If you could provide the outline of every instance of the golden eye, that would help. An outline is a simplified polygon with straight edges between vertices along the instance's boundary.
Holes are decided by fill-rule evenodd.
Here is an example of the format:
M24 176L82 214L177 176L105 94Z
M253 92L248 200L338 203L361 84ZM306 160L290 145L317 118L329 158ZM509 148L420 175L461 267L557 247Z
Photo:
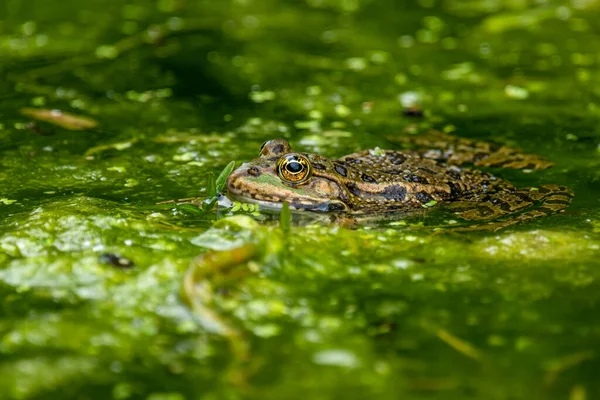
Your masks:
M311 176L311 166L309 160L304 156L296 154L288 154L283 156L278 160L277 167L277 171L281 179L288 183L297 184L305 182Z

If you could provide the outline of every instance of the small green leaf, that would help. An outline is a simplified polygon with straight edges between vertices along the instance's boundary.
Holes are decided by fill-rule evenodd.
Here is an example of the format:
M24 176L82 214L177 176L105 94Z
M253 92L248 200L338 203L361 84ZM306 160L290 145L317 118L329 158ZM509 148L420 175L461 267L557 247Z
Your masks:
M189 204L181 204L183 205L178 205L178 209L183 211L186 212L194 214L203 214L204 212L203 210L193 205Z
M216 185L214 178L214 174L211 172L209 172L207 180L207 195L208 199L214 198L217 194Z
M436 200L432 200L424 204L423 205L424 208L428 208L432 207L437 204L437 201Z
M202 210L206 212L212 209L217 199L217 195L216 186L213 173L209 172L207 180L207 198L203 201Z
M231 161L222 171L217 178L215 183L216 187L216 193L221 193L223 190L226 184L227 179L233 170L235 166L235 161Z
M285 202L284 202L282 206L282 207L279 218L280 226L281 230L285 233L287 233L290 231L291 221L291 215L289 205L289 203Z

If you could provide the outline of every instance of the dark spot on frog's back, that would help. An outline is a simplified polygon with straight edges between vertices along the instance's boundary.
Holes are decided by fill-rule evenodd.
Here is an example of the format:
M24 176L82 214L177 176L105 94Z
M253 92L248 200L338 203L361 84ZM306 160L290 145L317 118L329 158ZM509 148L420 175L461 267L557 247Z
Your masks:
M346 157L345 159L344 157L344 161L349 164L353 165L357 165L362 163L363 162L359 159L354 158L350 157Z
M335 163L334 166L336 172L340 175L344 177L348 176L347 175L347 169L343 166L337 163Z
M387 186L381 194L384 198L391 200L402 201L404 201L407 193L407 189L403 186L399 185L389 185L391 186Z
M524 193L520 191L513 191L512 194L517 197L518 197L520 202L522 202L533 203L534 201L530 196L529 194Z
M325 165L324 165L320 163L314 162L313 164L312 162L312 167L316 169L317 170L324 170L326 169Z
M426 178L416 175L405 174L403 177L406 181L411 182L425 184L429 184L429 182Z
M446 173L447 175L456 180L460 180L461 178L460 170L456 168L451 168L446 171Z
M453 182L447 182L448 185L450 189L450 193L453 198L455 198L464 193L463 189L459 185Z
M346 187L350 192L351 193L356 196L361 196L362 194L361 190L354 184L355 183L349 182L345 184Z
M376 179L364 173L362 173L361 177L364 182L373 183L377 183Z
M490 201L490 203L504 211L511 211L511 207L510 204L498 198L492 198Z
M540 186L538 189L538 193L542 194L546 194L552 191L548 188L543 186Z
M442 200L447 200L452 198L452 195L450 190L445 191L443 190L436 190L432 193L435 195L439 198L444 199Z
M254 167L252 167L247 170L247 173L252 176L260 176L261 174L258 168Z
M397 165L403 164L406 160L406 156L398 152L392 151L394 152L389 152L386 154L388 159L392 164Z
M416 193L415 196L418 201L424 204L429 202L433 200L433 197L429 194L424 191L423 191Z

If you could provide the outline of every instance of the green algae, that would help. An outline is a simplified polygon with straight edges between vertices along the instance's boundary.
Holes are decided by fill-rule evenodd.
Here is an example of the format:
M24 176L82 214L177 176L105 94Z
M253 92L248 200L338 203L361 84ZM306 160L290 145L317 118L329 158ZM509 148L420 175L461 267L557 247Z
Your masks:
M577 399L598 397L600 227L599 142L600 97L598 8L594 2L372 2L355 0L265 1L91 1L84 4L7 0L0 4L0 329L0 397L10 399L149 399L296 398ZM391 148L398 136L422 132L433 127L462 136L520 147L557 163L553 169L533 172L493 171L525 188L553 182L571 187L576 197L567 212L493 234L432 232L432 215L351 229L319 220L301 221L282 212L280 221L253 209L201 210L204 199L213 199L225 181L214 179L232 161L252 160L263 141L281 136L307 151L336 156L367 148ZM181 286L188 270L202 269L209 253L226 258L247 245L255 250L232 269L236 274L201 274L195 285L210 287L210 299L201 305L219 320L204 318L190 303L205 299L201 290L182 297ZM93 117L99 127L78 133L22 116L18 111L31 106ZM118 254L135 262L128 270L102 263L104 253ZM216 320L237 333L237 344L215 327ZM419 106L425 117L402 116L403 107ZM171 200L192 199L190 206Z

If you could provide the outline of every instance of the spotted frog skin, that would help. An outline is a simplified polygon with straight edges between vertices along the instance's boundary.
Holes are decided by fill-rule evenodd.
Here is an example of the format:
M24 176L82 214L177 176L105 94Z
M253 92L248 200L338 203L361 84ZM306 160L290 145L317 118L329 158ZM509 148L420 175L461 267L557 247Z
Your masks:
M255 203L270 208L279 208L286 201L292 209L322 212L336 212L356 216L410 211L433 207L443 207L463 219L477 222L480 228L495 230L535 218L563 211L570 203L573 193L567 187L550 184L532 188L518 189L508 182L483 171L461 168L463 164L485 167L502 167L524 169L539 169L551 167L550 162L508 147L473 141L434 131L424 135L401 140L411 150L401 151L375 149L357 152L335 160L316 154L294 152L288 142L282 139L269 140L262 147L258 158L243 164L230 175L227 182L228 194L233 199Z

